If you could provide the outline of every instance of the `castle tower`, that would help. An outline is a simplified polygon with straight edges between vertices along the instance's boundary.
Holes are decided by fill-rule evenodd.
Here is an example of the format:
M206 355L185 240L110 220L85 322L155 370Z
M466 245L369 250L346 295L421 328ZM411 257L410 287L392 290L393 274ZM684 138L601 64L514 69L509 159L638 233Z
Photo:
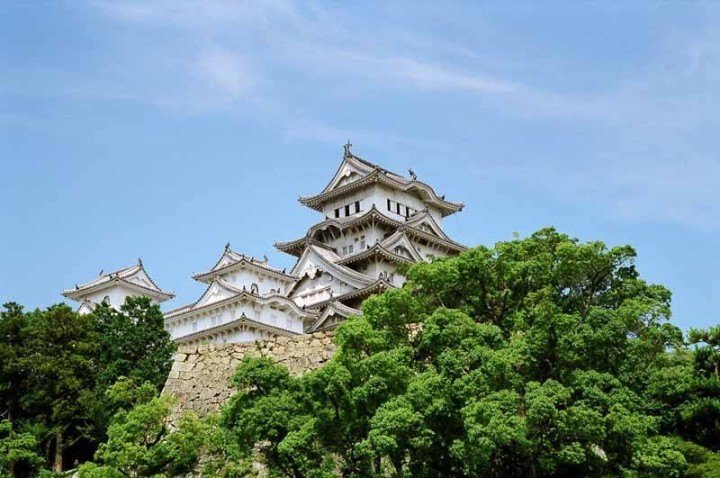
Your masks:
M352 154L349 142L344 149L343 159L331 181L319 194L298 199L302 204L322 213L326 219L311 227L304 237L292 241L276 243L278 250L300 257L291 272L298 280L289 295L298 304L318 313L318 319L306 332L312 332L333 327L350 315L358 315L361 302L370 295L394 287L401 287L406 279L396 271L398 264L409 264L457 254L467 248L453 241L444 232L442 226L443 218L462 210L464 204L447 201L410 171L410 179L389 171Z
M184 343L217 342L225 343L254 341L279 335L300 335L316 319L312 312L304 310L287 296L296 281L295 277L269 265L265 259L259 259L233 251L228 243L217 262L209 271L193 276L195 280L207 284L207 288L198 300L191 304L169 311L165 315L166 329L176 341Z
M172 293L161 290L147 273L141 260L139 258L137 264L107 273L101 272L94 280L82 285L77 285L71 289L64 290L61 295L81 303L78 312L83 313L89 313L99 304L104 301L112 307L119 309L124 303L126 298L130 296L142 296L149 297L154 304L158 304L174 297Z
M324 219L311 227L302 238L274 244L279 250L297 257L296 263L289 273L269 266L267 262L232 251L228 245L215 266L205 273L193 277L209 286L197 302L166 313L166 326L175 340L185 343L210 342L246 342L278 335L294 335L332 329L348 317L360 314L359 306L369 295L402 285L406 279L396 271L398 264L409 264L457 254L467 249L448 237L442 229L443 218L462 210L464 204L447 201L411 171L408 179L354 155L346 144L342 161L333 178L319 194L298 199L302 204L323 214Z

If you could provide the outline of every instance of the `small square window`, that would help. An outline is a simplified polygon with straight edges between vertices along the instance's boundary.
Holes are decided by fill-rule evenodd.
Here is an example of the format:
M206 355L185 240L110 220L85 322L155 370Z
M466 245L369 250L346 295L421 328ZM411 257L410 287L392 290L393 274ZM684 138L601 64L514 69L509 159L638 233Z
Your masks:
M348 247L348 251L349 253L353 253L353 245L349 245Z

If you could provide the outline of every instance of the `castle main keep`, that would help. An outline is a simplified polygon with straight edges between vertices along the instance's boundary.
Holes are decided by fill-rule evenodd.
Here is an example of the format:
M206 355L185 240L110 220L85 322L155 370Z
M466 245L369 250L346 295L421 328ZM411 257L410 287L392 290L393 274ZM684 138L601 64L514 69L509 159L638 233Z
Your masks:
M274 267L264 258L251 257L235 250L228 243L213 266L192 278L207 285L203 294L193 302L165 313L165 327L176 342L185 345L208 343L241 343L329 331L351 316L360 314L359 305L370 295L403 285L405 278L398 270L398 266L458 254L467 248L448 237L443 228L445 218L463 209L463 204L447 200L429 185L419 180L411 169L407 177L390 171L353 154L350 144L346 144L341 162L331 180L318 194L298 198L301 204L322 214L322 220L310 227L305 234L297 239L275 243L277 249L298 258L290 271ZM89 311L103 299L116 308L130 295L146 295L158 304L174 296L154 284L140 260L137 265L104 274L89 283L64 291L64 295L80 302L81 311Z

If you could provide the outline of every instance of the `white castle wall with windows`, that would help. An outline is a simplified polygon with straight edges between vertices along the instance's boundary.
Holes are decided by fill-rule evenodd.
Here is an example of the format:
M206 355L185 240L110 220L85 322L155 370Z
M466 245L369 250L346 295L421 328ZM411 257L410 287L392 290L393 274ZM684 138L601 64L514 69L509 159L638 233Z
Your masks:
M208 285L205 292L194 302L165 313L166 327L176 342L191 344L205 342L246 342L282 335L296 335L331 329L350 316L360 314L359 306L369 295L402 285L406 279L396 271L398 264L418 262L460 253L466 248L449 238L442 229L443 218L462 210L464 204L447 201L410 171L409 179L353 155L348 144L344 148L343 159L334 176L321 192L313 196L299 198L300 203L323 214L324 219L311 227L302 238L274 244L279 250L298 258L290 272L270 266L266 258L260 259L234 252L228 243L213 268L192 278ZM153 285L145 289L132 288L132 278L123 281L99 278L88 284L63 292L66 296L82 302L84 307L91 308L101 293L114 295L110 305L116 306L127 295L149 294L158 303L173 296L154 285L143 268L143 280ZM116 279L128 271L115 271Z

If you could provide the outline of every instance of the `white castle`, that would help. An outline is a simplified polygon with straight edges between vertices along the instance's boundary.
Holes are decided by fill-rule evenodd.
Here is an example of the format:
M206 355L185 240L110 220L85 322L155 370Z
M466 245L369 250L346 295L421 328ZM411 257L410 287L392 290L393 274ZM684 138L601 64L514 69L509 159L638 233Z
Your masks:
M208 285L205 291L196 302L165 312L165 327L176 342L189 344L204 342L250 342L280 335L297 335L332 329L348 317L360 314L359 306L367 296L404 284L405 278L397 270L398 264L410 264L460 253L467 248L447 237L442 226L444 217L462 210L464 204L447 201L410 171L408 179L352 154L349 143L344 146L343 159L333 178L319 194L299 198L300 203L322 213L325 219L312 226L302 238L276 243L275 248L298 258L291 271L269 266L267 258L259 259L233 251L228 243L213 268L192 278ZM128 296L145 295L158 304L175 296L154 284L139 259L137 265L105 274L86 284L64 291L63 295L81 303L80 312L88 312L103 300L118 308Z

